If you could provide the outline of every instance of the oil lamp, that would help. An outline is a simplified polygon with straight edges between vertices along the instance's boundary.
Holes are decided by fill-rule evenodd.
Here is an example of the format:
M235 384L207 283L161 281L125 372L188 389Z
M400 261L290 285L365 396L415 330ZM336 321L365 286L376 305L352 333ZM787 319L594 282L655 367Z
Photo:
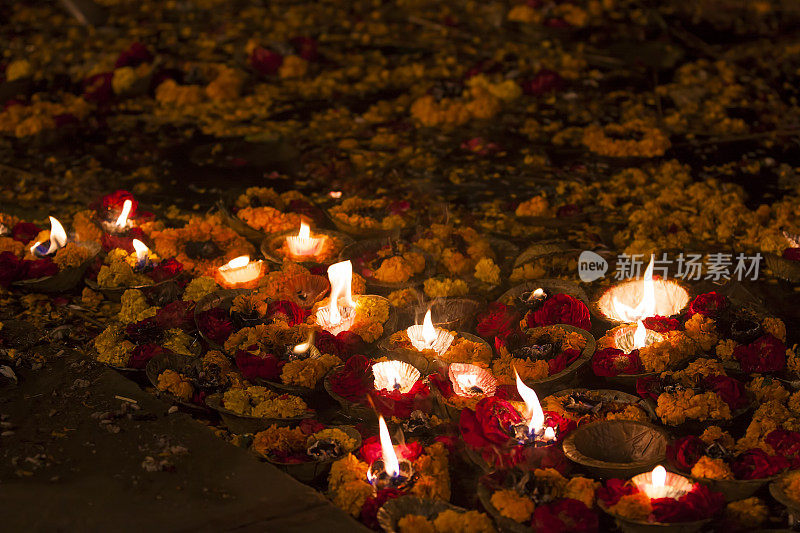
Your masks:
M60 249L66 246L67 240L66 232L60 222L51 215L49 218L51 226L49 239L49 243L43 243L38 241L29 249L34 256L42 258L53 254Z
M494 396L498 383L489 371L476 365L465 363L450 363L448 371L448 375L454 392L457 396L473 398L478 397L487 397Z
M400 361L385 361L374 364L372 367L374 378L374 386L376 390L398 391L402 394L409 393L421 376L420 371L408 363Z
M646 472L638 475L632 478L634 484L651 499L670 498L675 499L679 498L692 489L693 485L687 478L673 473L668 473L663 466L658 465L650 472Z
M137 239L132 239L132 245L134 249L136 257L136 269L141 270L147 267L149 263L149 256L150 250L144 243Z
M689 303L689 296L686 290L674 281L662 279L654 280L652 276L655 256L651 256L650 262L641 281L637 280L630 280L614 286L601 295L597 302L597 307L604 317L615 322L633 323L655 315L668 317L679 313Z
M447 351L455 338L452 334L442 329L433 327L431 316L431 312L429 308L424 318L422 325L414 325L407 327L406 332L409 340L413 347L420 351L433 350L440 356Z
M374 488L377 491L388 488L402 488L408 486L412 481L414 472L411 462L401 459L399 460L395 451L385 422L382 416L379 416L379 436L381 445L382 457L374 462L368 469L367 474L367 480Z
M545 446L552 444L556 441L557 437L555 429L551 427L544 427L545 417L537 396L534 390L526 386L515 370L517 389L525 404L525 411L524 415L529 417L529 422L518 424L512 427L515 439L521 444L532 445L536 447Z
M219 275L227 286L232 286L250 282L256 280L261 276L263 269L263 261L251 261L249 255L245 255L234 258L224 265L218 268Z
M316 316L317 322L322 328L334 335L349 330L353 323L356 313L356 304L352 297L352 262L348 260L331 265L328 269L328 275L331 287L330 305L321 307L317 311Z
M286 242L290 255L294 257L306 257L318 255L321 250L326 237L315 237L311 236L309 225L302 221L298 235L286 237Z

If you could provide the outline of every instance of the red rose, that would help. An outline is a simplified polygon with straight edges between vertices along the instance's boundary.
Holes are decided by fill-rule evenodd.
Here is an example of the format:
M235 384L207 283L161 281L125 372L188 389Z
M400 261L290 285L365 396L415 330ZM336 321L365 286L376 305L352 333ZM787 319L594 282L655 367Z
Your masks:
M597 514L591 510L582 502L574 499L565 498L553 503L536 506L532 520L532 530L550 533L593 533L599 530L599 522Z
M708 376L703 381L704 386L709 390L719 395L724 402L728 404L731 410L735 410L747 406L749 402L744 385L736 379L726 376L718 375L716 376Z
M148 50L145 45L139 42L133 42L127 50L123 51L118 57L115 63L115 69L128 66L132 67L136 67L144 63L150 63L154 57L152 55Z
M681 326L680 322L676 319L660 316L651 316L653 317L648 317L643 320L643 324L646 328L648 330L654 331L658 333L664 333L679 330Z
M690 471L697 462L705 453L706 445L699 437L691 435L676 440L667 447L667 458L679 469L686 472Z
M454 392L450 381L448 377L445 377L437 373L435 373L428 376L428 380L430 384L434 386L444 398L449 398L453 396Z
M118 248L123 249L130 253L134 252L133 241L135 239L142 241L146 238L143 231L138 227L134 227L128 229L124 235L116 235L105 233L103 233L101 243L104 250L109 251Z
M690 507L686 505L683 499L665 498L651 499L652 512L653 518L656 522L665 523L687 522L695 520L695 513Z
M235 357L236 364L244 378L248 380L252 380L258 378L270 381L276 381L280 376L282 368L285 362L270 354L263 357L257 355L253 355L243 350L238 350Z
M283 63L283 57L282 55L261 47L256 47L252 52L249 59L250 64L253 69L264 75L273 75L277 74L279 69Z
M782 429L776 429L769 433L765 438L765 442L774 449L777 454L785 458L791 462L791 467L794 469L800 468L800 432L793 431Z
M715 292L700 294L690 302L687 313L688 317L698 314L711 317L717 316L721 310L727 307L728 302L726 297L718 294Z
M789 468L790 464L788 460L781 456L770 456L766 452L759 448L753 448L741 454L734 459L731 465L731 469L736 479L744 480L753 479L763 479L776 475Z
M474 413L474 419L470 419L470 410L466 409L462 411L461 421L467 424L461 424L462 435L465 441L473 447L478 448L489 446L500 446L508 444L511 437L510 428L514 425L523 422L523 418L510 402L494 397L488 397L480 400L476 405Z
M288 325L292 326L304 323L305 320L310 313L293 302L284 300L281 301L271 302L268 307L266 314L267 317L274 319L276 314L283 314L288 320Z
M610 507L616 504L623 496L638 493L639 489L634 485L623 480L612 478L607 481L604 486L600 487L596 492L597 497L606 507Z
M155 316L156 323L161 327L165 329L179 328L185 331L191 331L195 330L194 310L195 304L189 301L178 300L168 304L162 308L158 310Z
M616 376L620 374L638 374L642 372L642 368L641 361L638 354L638 350L633 350L630 354L625 354L622 350L615 348L607 348L597 351L593 356L591 363L594 374L601 377Z
M476 329L478 335L490 341L495 337L506 338L517 330L520 317L518 312L512 307L498 302L489 304L487 311L478 318L478 323Z
M687 509L688 521L693 521L700 520L712 517L720 512L723 508L725 504L725 498L722 493L712 491L706 486L697 482L691 491L682 496L679 500Z
M783 250L782 256L783 258L794 261L800 261L800 248L796 248L792 247L793 248L787 248Z
M138 203L132 193L126 190L120 189L101 198L98 206L97 204L97 212L101 219L111 219L116 220L122 212L125 201L131 200L131 208L129 214L129 218L134 216L138 207Z
M314 343L320 352L335 355L342 359L346 359L363 348L363 341L360 336L349 331L344 331L335 336L325 330L321 330L316 334Z
M25 271L25 264L15 254L9 251L0 253L0 284L4 287L9 287L12 282L22 279Z
M164 329L157 324L155 317L152 317L133 323L127 325L125 329L126 335L130 341L137 345L141 344L156 343L160 342L163 336Z
M364 440L360 450L360 454L363 460L370 465L382 457L382 450L379 437L376 435ZM421 443L415 441L410 443L394 445L394 450L399 459L407 460L412 462L417 460L422 454L424 449Z
M155 283L159 283L175 277L183 271L183 265L178 260L170 258L170 259L160 261L152 270L150 270L147 274Z
M23 260L23 266L24 270L23 279L37 279L56 275L59 271L59 267L48 257L38 259L36 260Z
M656 401L661 393L660 379L655 376L650 376L648 377L638 378L636 382L636 392L641 398L645 399L649 398Z
M332 374L329 379L330 388L336 394L352 402L359 402L368 394L373 385L373 376L371 371L372 361L361 355L356 355L349 358L342 369Z
M26 244L34 240L35 237L40 233L41 229L36 224L24 222L18 222L11 230L11 236L13 239Z
M144 369L150 360L157 355L168 352L169 351L156 344L150 343L137 346L133 350L127 363L128 368Z
M778 338L768 334L761 337L748 345L740 345L735 347L733 353L734 357L738 360L744 372L750 373L775 372L783 370L786 366L786 347Z
M313 418L308 418L301 421L298 427L304 434L309 435L321 431L325 429L325 425Z
M542 306L534 312L528 314L528 327L534 327L559 324L565 324L586 330L591 329L590 315L587 306L580 300L566 294L557 294L545 300Z
M563 371L566 367L579 358L581 351L576 349L565 349L558 356L548 361L549 371L549 375L553 375Z
M542 69L531 79L522 82L521 85L524 94L538 96L544 95L551 92L556 92L562 89L564 85L564 79L556 72L546 69Z
M369 392L369 397L371 398L376 410L385 417L396 417L402 419L408 419L414 410L420 410L424 412L430 412L432 405L429 388L422 380L418 380L411 389L410 391L404 394L396 390L375 390L373 387Z
M225 342L232 332L234 327L233 323L227 311L221 308L215 307L197 314L197 325L201 332L209 339L216 344L221 345Z

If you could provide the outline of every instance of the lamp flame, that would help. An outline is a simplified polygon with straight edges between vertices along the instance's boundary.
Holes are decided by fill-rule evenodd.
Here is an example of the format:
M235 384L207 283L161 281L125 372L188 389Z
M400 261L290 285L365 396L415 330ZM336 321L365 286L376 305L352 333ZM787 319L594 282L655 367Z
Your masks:
M389 476L393 478L398 476L400 472L400 467L397 456L394 449L388 429L383 417L379 415L379 435L385 471Z
M128 219L130 212L132 208L132 200L128 199L124 201L123 206L121 213L115 223L117 227L124 228L127 224Z
M426 346L431 346L437 338L437 334L436 330L433 325L431 315L431 310L429 309L424 317L422 331L422 336Z
M663 466L659 465L653 469L651 476L651 482L654 487L663 487L666 482L666 470Z
M315 332L311 331L306 342L298 344L293 347L293 353L296 355L302 355L306 353L310 349L313 344L314 340L314 333Z
M312 237L309 225L305 222L301 220L300 229L297 236L287 236L286 243L290 254L294 256L313 256L319 253L325 237Z
M336 325L342 322L342 316L339 310L339 299L344 298L346 307L355 307L355 303L352 298L352 264L350 260L332 264L328 269L328 275L331 286L331 294L329 306L329 321L332 325Z
M248 265L250 261L249 255L244 255L235 258L229 261L224 267L231 269L242 268Z
M257 279L261 276L263 269L263 261L255 261L251 262L249 255L243 255L230 260L230 261L217 269L218 273L224 282L223 286L233 286L238 284L251 282Z
M310 237L310 229L309 225L304 222L301 221L300 229L298 234L298 238L301 239L309 239Z
M37 251L38 247L42 244L39 240L30 248L31 254L44 256L49 255L62 248L66 245L67 239L66 233L61 223L54 217L50 216L49 218L51 226L49 240L50 242L47 251L43 253Z
M136 254L137 260L138 262L145 261L147 258L149 253L149 249L144 243L137 239L133 239L132 244Z
M652 276L654 264L654 255L651 253L651 259L645 272L642 284L642 296L640 301L637 306L632 308L614 297L613 304L616 313L626 321L632 322L656 315L656 307L655 288Z
M642 321L643 320L639 320L633 337L634 349L640 349L646 346L647 331Z
M538 432L543 428L545 420L544 414L537 396L534 390L525 385L515 369L517 391L520 395L525 403L527 412L530 416L530 420L528 424L528 428L530 432Z

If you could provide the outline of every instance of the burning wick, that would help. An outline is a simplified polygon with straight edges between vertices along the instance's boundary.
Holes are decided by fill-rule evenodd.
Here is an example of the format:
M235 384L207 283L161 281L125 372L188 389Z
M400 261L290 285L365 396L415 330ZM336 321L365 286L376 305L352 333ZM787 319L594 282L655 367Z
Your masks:
M385 390L389 391L398 390L402 395L410 392L413 387L420 378L422 374L416 368L409 364L401 361L384 361L373 365L372 369L374 377L374 386L376 390Z
M325 238L326 237L312 237L310 233L310 226L304 222L301 222L300 229L297 236L290 236L285 239L290 253L290 255L299 257L314 256L319 253Z
M449 367L448 372L449 378L455 394L462 397L488 397L494 395L498 384L496 380L489 371L479 366L465 363L452 363Z
M261 276L263 268L263 261L255 261L251 262L249 255L245 255L234 258L224 265L218 268L218 272L227 285L235 285L249 282L257 279Z
M132 244L133 248L134 248L137 260L136 263L136 268L141 270L146 267L149 262L149 248L143 243L137 239L133 239Z
M515 370L517 389L525 404L526 410L526 415L530 416L529 422L515 425L512 428L515 437L520 444L531 444L535 446L545 446L551 444L556 440L557 436L554 428L550 427L544 428L545 417L537 395L534 390L526 386Z
M647 329L641 320L639 320L635 329L631 326L624 327L615 339L616 347L627 354L635 350L641 349L663 340L663 335Z
M654 257L651 253L651 259L645 272L642 287L642 297L638 305L634 309L623 303L617 298L613 298L613 304L619 315L629 322L638 321L651 316L655 315L656 300L655 299L655 290L652 277L654 262Z
M536 303L540 303L547 299L547 294L545 290L540 287L529 293L526 292L527 296L523 295L526 302L531 304Z
M670 474L670 483L667 482L668 473L663 466L657 465L652 471L637 475L632 479L641 491L645 492L650 499L668 498L677 499L687 492L692 489L692 484L685 477Z
M342 194L342 191L330 191L329 194L330 197L336 199L337 199L341 198Z
M295 345L291 350L290 359L300 359L308 353L313 345L314 341L314 333L312 330L309 334L307 341L303 343Z
M399 460L395 452L387 426L382 416L379 416L379 435L381 446L382 458L375 461L369 468L367 472L367 480L374 487L376 491L388 488L400 488L412 481L413 475L413 468L410 462L406 460Z
M328 275L331 286L331 293L329 305L318 309L316 313L317 323L324 329L334 335L349 330L353 323L356 314L355 309L356 305L352 297L352 262L348 260L331 265L328 269ZM344 306L340 307L340 300L344 300Z
M115 225L121 229L126 227L128 223L128 217L132 208L132 201L128 199L124 201L123 206L121 213L117 219Z
M454 336L448 332L442 329L433 327L431 316L431 310L429 309L424 318L422 325L415 325L409 326L406 330L407 335L412 345L419 351L434 350L439 357L446 352L454 340Z
M36 242L30 249L31 253L35 256L40 258L48 256L54 253L65 246L67 242L67 236L63 227L59 221L51 216L49 218L51 226L50 233L49 244L45 249L45 244L39 241Z

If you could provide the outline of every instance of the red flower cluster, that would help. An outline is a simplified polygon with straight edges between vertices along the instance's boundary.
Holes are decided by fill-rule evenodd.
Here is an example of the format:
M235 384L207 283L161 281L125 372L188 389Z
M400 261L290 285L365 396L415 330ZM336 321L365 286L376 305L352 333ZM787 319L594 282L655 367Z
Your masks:
M772 457L763 450L759 448L753 448L741 454L734 459L731 464L731 469L736 479L748 480L751 479L764 479L779 474L790 467L790 462L785 457L777 455Z
M286 362L271 354L265 356L255 355L243 350L238 350L235 356L235 362L243 377L248 380L261 379L272 381L277 381L280 376L282 368Z
M665 523L688 522L710 518L720 512L725 504L725 497L720 493L712 491L700 483L695 483L692 490L677 499L669 498L651 499L652 511L651 519L655 522ZM595 493L605 507L610 507L616 504L623 496L638 493L640 489L631 483L618 479L611 479Z
M597 499L603 503L606 507L610 507L616 504L624 496L634 494L639 492L636 486L620 479L612 478L607 481L604 486L597 489L596 494Z
M796 469L800 468L800 432L798 432L782 429L776 429L769 433L765 438L765 442L774 449L777 454L787 459L791 464L791 469Z
M57 274L59 270L58 266L49 258L43 258L35 260L26 260L20 259L12 252L7 251L0 253L0 286L9 287L11 283L18 281L30 279L37 279Z
M156 344L148 343L149 344L138 345L131 353L127 365L128 368L140 369L144 369L149 361L154 357L163 353L171 353L170 351Z
M643 372L643 370L638 350L634 350L626 355L623 350L610 347L598 351L593 355L591 363L593 371L596 376L605 377L616 376L622 374L638 374Z
M155 321L161 328L165 329L178 328L187 332L190 332L196 329L194 314L195 303L189 301L177 300L170 303L158 310L155 316Z
M35 224L26 222L18 222L11 230L11 236L13 239L26 244L34 240L34 238L41 232L41 228Z
M206 338L219 345L223 344L233 331L234 325L227 311L219 307L215 307L197 314L197 326Z
M373 385L373 376L371 372L372 362L363 355L356 355L349 358L341 370L332 374L329 380L330 388L334 393L351 402L360 402L369 392Z
M589 331L591 328L590 316L588 307L580 300L569 295L565 294L557 294L545 300L542 306L537 310L533 312L529 312L527 316L527 326L531 328L535 327L559 324L566 324Z
M250 66L259 73L266 75L273 75L277 74L279 69L283 63L284 57L280 54L261 47L256 47L252 52L249 59Z
M549 375L554 375L562 371L573 362L578 359L581 353L580 350L574 349L565 349L558 356L548 361L549 371Z
M404 394L399 391L376 390L372 387L369 391L369 395L377 411L385 417L397 417L403 419L409 418L412 412L416 410L420 410L424 412L430 412L432 408L432 398L428 386L420 379L414 385L409 392Z
M172 258L163 260L157 264L154 268L145 274L152 279L156 284L176 277L183 271L183 267L182 263L175 259Z
M794 261L800 261L800 248L790 247L783 250L782 256L783 258Z
M310 313L293 302L285 300L271 302L268 306L266 316L274 320L276 314L283 314L288 320L288 325L292 326L304 323Z
M700 314L704 316L713 317L717 316L719 312L726 308L728 304L727 298L715 292L710 292L699 295L691 301L688 307L687 316L690 318L696 314Z
M736 410L745 407L750 403L744 385L736 379L727 376L719 375L706 377L702 383L704 388L719 395L724 402L728 404L731 410Z
M599 523L598 516L581 501L565 498L552 503L536 506L531 524L534 531L541 531L551 533L593 533L599 530Z
M730 461L730 466L735 478L740 480L763 479L776 475L793 466L792 461L797 462L797 453L800 448L800 433L783 430L776 430L767 435L767 443L774 447L778 455L770 455L759 448L754 448L740 454ZM706 445L701 439L695 436L687 436L678 439L667 447L667 456L672 464L684 472L690 472L699 459L705 455Z
M476 327L476 332L483 338L491 342L496 338L502 339L506 339L519 332L519 324L520 318L519 313L512 307L498 302L494 302L488 305L487 311L478 317L478 323Z
M134 42L117 57L114 68L119 68L128 66L135 67L145 63L150 63L154 58L145 45L139 42Z
M323 353L335 355L342 359L346 359L358 352L364 347L363 341L359 335L349 331L344 331L335 336L324 330L320 330L315 337L315 346Z
M379 437L376 435L364 440L360 451L360 455L364 462L370 465L382 457L382 451ZM412 443L394 445L394 449L399 459L414 462L423 454L424 449L421 443L417 442L410 442Z
M668 445L667 450L667 457L671 464L672 464L680 470L688 473L705 453L706 445L698 436L690 435L678 439Z
M135 216L138 207L138 203L132 193L126 190L120 189L101 198L100 202L94 205L98 214L101 219L116 219L121 213L126 200L131 200L131 209L129 213L129 219Z
M761 337L750 344L737 346L734 350L733 355L739 362L744 372L750 373L775 372L783 370L786 366L786 347L778 338L768 334Z
M658 333L665 333L681 329L681 323L676 319L674 319L657 315L657 316L648 317L643 320L643 324L647 330L654 331Z

